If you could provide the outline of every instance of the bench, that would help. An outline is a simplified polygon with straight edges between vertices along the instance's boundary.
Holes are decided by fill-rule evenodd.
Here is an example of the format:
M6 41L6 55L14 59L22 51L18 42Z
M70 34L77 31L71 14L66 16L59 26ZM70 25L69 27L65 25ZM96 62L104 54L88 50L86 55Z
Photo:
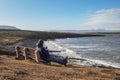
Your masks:
M39 53L36 49L22 46L17 46L15 47L16 55L16 59L20 59L24 60L31 59L36 60L34 61L38 62L40 61L40 57Z
M21 46L17 46L15 47L16 55L16 59L21 60L21 59L24 60L31 59L36 61L37 62L43 61L40 56L40 55L43 53L33 48ZM63 60L61 56L61 59L60 57L56 55L52 55L51 53L50 57L53 62L58 62L56 63L62 64L66 66L68 59L68 57L67 57L64 59ZM54 52L53 50L52 52ZM50 50L50 52L51 52L51 51ZM50 60L50 62L51 62L51 61Z

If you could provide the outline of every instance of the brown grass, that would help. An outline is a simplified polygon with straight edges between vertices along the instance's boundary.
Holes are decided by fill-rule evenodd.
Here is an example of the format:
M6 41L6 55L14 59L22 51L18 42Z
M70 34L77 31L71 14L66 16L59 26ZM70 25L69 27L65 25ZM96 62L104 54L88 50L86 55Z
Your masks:
M21 37L2 37L0 40L0 45L10 45L18 42L24 38Z
M62 65L60 65L56 63L52 63L51 65L47 65L42 63L38 63L40 64L33 62L35 61L26 60L28 61L20 60L15 60L14 57L8 57L4 55L1 55L0 58L0 80L120 80L120 70L118 69L114 69L100 68L90 67L86 67L78 65L73 64L69 63L67 67L65 67Z

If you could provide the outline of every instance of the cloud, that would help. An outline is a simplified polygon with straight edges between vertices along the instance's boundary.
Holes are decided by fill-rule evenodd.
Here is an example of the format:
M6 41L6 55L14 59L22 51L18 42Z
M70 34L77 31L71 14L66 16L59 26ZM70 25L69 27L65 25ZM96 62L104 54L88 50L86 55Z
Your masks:
M104 9L97 11L91 15L90 16L87 20L87 21L82 24L81 26L85 29L99 29L114 30L118 30L119 29L120 31L120 9L118 8L113 8L111 9Z

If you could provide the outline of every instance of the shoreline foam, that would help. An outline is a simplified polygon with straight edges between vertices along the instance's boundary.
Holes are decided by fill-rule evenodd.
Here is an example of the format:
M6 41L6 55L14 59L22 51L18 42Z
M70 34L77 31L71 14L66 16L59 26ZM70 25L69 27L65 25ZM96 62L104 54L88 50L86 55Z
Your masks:
M99 60L91 59L86 58L76 53L76 52L69 49L65 47L61 46L54 41L46 41L45 43L48 47L48 49L53 50L58 50L62 52L51 53L54 54L59 55L64 57L68 56L70 58L79 58L75 60L76 59L71 60L73 59L69 60L74 63L83 65L88 66L101 67L117 68L120 68L120 67L114 64L107 62Z

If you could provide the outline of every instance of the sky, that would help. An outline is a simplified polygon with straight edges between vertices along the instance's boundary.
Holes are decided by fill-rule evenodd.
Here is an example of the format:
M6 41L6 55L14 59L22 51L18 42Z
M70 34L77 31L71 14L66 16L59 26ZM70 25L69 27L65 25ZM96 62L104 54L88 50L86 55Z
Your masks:
M21 29L28 30L38 30L36 31L45 30L94 30L98 29L113 30L120 30L120 0L0 0L0 25L5 25L14 26Z

